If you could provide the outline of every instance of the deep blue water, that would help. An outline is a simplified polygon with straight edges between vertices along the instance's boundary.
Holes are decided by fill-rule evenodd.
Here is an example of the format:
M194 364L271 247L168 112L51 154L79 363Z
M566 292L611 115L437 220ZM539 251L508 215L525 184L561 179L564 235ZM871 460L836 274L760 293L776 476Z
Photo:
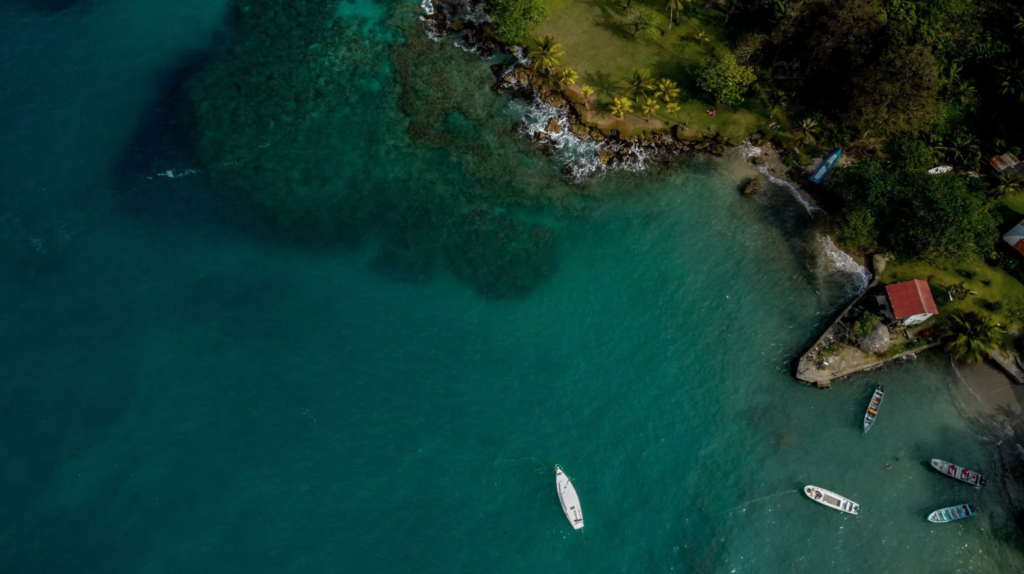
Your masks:
M512 130L522 108L490 90L489 61L418 35L417 7L349 2L328 33L302 14L268 22L229 10L227 2L19 2L0 2L0 301L0 571L7 572L636 572L1010 572L1022 568L1021 541L998 472L995 442L968 407L946 360L933 355L817 391L793 383L789 362L847 295L853 278L830 265L802 207L777 188L754 200L740 198L735 187L754 170L739 157L697 160L641 173L607 172L582 185L566 182L558 164ZM977 492L929 472L922 462L940 454L988 470L994 486ZM573 476L584 510L587 537L570 529L554 495L554 464ZM809 482L839 491L862 504L858 518L831 513L793 492ZM980 503L980 518L938 527L923 519L932 509L960 502ZM858 423L875 383L891 389L875 430L864 437ZM316 38L309 71L305 51L280 59L305 32Z

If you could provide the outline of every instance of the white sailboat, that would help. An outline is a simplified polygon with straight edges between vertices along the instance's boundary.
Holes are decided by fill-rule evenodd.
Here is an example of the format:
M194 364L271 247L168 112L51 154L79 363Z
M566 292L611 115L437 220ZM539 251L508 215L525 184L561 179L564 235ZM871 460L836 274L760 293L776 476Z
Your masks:
M859 504L828 490L813 485L809 485L804 488L805 494L814 501L837 510L855 515L859 514Z
M567 518L575 529L582 529L584 524L581 507L577 493L570 479L562 470L560 466L556 466L556 485L560 503Z

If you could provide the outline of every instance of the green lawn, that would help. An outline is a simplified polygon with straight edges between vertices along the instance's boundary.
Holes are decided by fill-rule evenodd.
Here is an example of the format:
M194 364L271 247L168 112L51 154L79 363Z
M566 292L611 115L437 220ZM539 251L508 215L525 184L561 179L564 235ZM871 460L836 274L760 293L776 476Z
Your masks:
M564 49L563 65L577 71L580 77L579 85L590 85L596 92L596 109L606 110L613 97L624 95L626 79L636 67L648 69L654 78L668 78L677 82L682 91L678 100L681 110L669 117L662 110L659 116L666 124L686 123L688 130L696 134L706 132L708 127L737 142L759 129L767 130L769 113L753 90L738 109L717 106L696 87L694 79L696 71L703 61L714 54L716 48L725 48L720 14L694 5L679 15L680 24L669 27L669 17L660 4L642 4L634 0L634 5L653 12L661 32L654 38L632 38L626 29L624 12L620 0L543 0L549 9L550 18L533 31L535 37L554 36ZM701 46L692 38L699 29L705 31L711 39ZM717 117L713 118L704 113L711 108L717 109ZM635 113L639 116L639 105L634 105Z
M881 278L882 282L894 282L917 278L927 280L933 285L949 286L963 282L966 289L976 291L977 295L969 295L963 300L948 303L950 309L959 308L988 314L1001 324L1011 326L1012 322L1005 313L1012 302L1024 299L1024 287L1018 279L1002 270L979 260L969 263L915 261L888 265ZM1024 191L993 201L989 206L999 225L999 233L1004 233L1024 217ZM999 301L1003 308L993 312L987 307L988 302ZM1024 325L1016 324L1017 328L1024 331Z
M1005 313L1010 304L1019 299L1024 299L1024 286L1016 279L1000 269L988 265L981 261L966 263L939 263L944 269L925 261L912 261L888 265L882 275L881 281L889 283L915 279L925 279L933 286L947 287L956 284L964 283L964 287L970 291L975 291L977 295L969 295L963 300L949 302L945 307L941 301L936 301L940 306L940 315L943 310L960 308L969 311L981 312L992 316L998 323L1009 326L1011 322ZM990 301L998 301L1003 305L1000 311L992 311L986 307ZM965 276L969 274L974 276L969 279ZM960 271L968 272L961 275Z
M1001 203L1021 216L1018 219L1024 218L1024 192L1019 192L1012 195L1008 195L1001 200Z

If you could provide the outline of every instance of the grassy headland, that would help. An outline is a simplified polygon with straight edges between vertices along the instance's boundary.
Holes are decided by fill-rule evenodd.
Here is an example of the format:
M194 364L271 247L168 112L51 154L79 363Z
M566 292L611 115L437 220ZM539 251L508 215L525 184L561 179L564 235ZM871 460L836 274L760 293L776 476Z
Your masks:
M738 107L723 106L697 87L696 77L698 68L707 60L728 47L722 13L691 5L676 15L676 24L671 23L667 12L658 7L633 0L633 7L648 14L654 22L650 34L639 33L634 37L622 2L618 0L542 0L549 13L548 20L532 30L535 39L551 35L562 45L565 54L561 59L562 68L570 68L577 72L580 80L566 90L577 95L581 86L589 86L595 90L592 107L600 111L586 118L596 123L607 123L631 131L664 127L671 124L686 124L688 131L698 134L707 133L708 127L735 142L759 130L768 131L770 112L760 97L747 97ZM673 100L679 105L678 111L666 112L664 101L649 123L640 108L643 97L633 103L634 112L619 120L606 111L616 97L634 97L626 91L630 75L637 69L648 70L654 79L664 78L675 81L681 93ZM717 109L715 118L705 114L708 109ZM536 39L528 47L535 48Z

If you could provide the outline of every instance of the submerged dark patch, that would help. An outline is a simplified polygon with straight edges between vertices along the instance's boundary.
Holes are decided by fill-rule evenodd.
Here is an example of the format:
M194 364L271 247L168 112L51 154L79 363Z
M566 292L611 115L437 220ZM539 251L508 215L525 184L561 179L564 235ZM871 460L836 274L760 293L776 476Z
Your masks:
M322 1L300 4L279 0L265 0L236 6L237 42L227 55L208 64L188 87L195 148L211 183L258 212L275 230L321 244L356 238L366 247L377 251L372 266L399 280L425 280L438 261L446 262L456 276L490 297L523 296L550 277L557 267L555 234L542 224L527 223L519 209L551 205L569 190L553 166L534 156L511 130L511 120L500 115L504 103L486 88L491 74L475 57L429 40L420 30L414 6L393 6L384 25L334 17L337 2ZM393 42L391 34L401 33L404 41Z

